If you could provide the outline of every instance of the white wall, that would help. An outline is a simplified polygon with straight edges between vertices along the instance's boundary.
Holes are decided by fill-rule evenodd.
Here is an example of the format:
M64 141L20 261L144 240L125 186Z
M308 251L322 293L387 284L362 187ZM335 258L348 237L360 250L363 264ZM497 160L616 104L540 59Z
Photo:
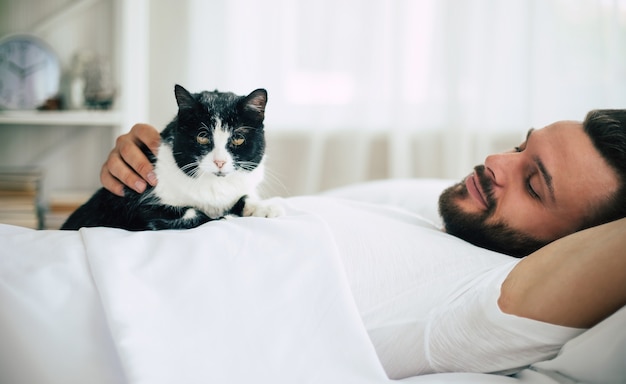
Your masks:
M187 24L188 20L188 0L178 1L150 1L150 18L149 65L147 69L149 73L149 122L160 128L164 127L176 114L177 108L174 96L174 85L178 83L184 86L189 84L187 59L190 50Z

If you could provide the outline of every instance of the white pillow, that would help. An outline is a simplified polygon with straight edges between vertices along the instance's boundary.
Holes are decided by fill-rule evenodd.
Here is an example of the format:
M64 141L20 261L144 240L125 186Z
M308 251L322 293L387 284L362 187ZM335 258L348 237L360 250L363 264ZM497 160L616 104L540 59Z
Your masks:
M579 336L566 343L562 348L558 356L550 361L542 362L532 365L535 369L545 372L554 378L560 378L559 382L571 382L566 379L573 379L577 382L590 383L626 383L626 306L619 311Z
M441 226L441 220L438 213L438 200L439 196L444 189L459 181L443 179L424 179L397 179L379 180L361 183L329 190L322 193L324 195L350 199L360 201L394 206L400 208L419 214L437 226Z

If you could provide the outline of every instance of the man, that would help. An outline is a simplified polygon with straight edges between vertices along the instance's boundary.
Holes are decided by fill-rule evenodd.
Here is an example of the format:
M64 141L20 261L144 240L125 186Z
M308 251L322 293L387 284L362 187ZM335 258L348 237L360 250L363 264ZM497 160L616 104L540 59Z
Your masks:
M600 110L590 112L584 122L561 121L541 129L529 131L526 141L512 152L488 156L483 164L460 183L444 191L440 198L440 210L447 232L483 247L524 258L509 273L501 286L498 307L504 313L566 327L585 328L593 326L626 304L626 218L626 132L626 110ZM121 196L125 184L141 194L148 184L156 184L152 166L140 150L140 146L146 146L154 152L159 146L159 134L152 126L138 123L128 134L120 136L101 171L101 181L106 188Z

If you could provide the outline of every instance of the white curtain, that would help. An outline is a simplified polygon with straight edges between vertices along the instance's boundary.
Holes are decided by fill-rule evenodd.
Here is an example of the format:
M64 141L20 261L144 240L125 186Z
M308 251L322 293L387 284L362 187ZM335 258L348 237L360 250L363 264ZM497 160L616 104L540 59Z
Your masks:
M275 125L291 128L333 129L339 127L383 129L524 130L530 125L545 124L557 119L582 119L587 110L600 107L626 107L626 0L370 0L323 0L309 1L287 0L192 0L190 4L190 76L195 82L244 93L259 87L268 88L272 110L267 117Z
M329 187L377 177L462 177L488 154L518 144L529 127L541 127L559 119L581 120L593 108L626 108L626 0L331 0L189 0L188 82L244 94L262 86L268 90L269 100L266 124L273 131L309 133L313 138L305 153L297 152L298 162L293 164L294 151L281 144L273 147L274 167L288 184L306 170L304 186L288 188L305 194ZM374 136L383 133L385 137L384 155L370 153ZM365 164L360 170L350 164L357 159ZM337 135L340 130L358 134Z

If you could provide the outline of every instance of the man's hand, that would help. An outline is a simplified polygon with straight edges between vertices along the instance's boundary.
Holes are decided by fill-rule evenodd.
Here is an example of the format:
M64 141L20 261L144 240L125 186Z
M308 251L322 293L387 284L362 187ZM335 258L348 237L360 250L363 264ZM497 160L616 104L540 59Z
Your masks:
M160 144L160 134L153 126L145 124L135 124L129 132L118 137L115 146L110 153L101 170L100 179L103 186L108 190L116 195L123 196L123 189L124 185L140 193L144 192L148 183L153 186L157 183L152 164L142 151L141 147L145 146L156 155Z

